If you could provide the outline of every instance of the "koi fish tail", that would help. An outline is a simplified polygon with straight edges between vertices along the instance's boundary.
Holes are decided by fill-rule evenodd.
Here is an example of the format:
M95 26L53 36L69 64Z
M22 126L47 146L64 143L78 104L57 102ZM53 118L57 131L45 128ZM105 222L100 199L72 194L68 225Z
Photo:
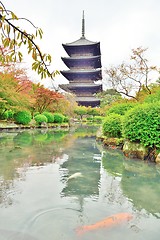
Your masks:
M78 227L76 230L77 235L80 236L86 232L88 231L88 230L87 226L81 226L82 227Z

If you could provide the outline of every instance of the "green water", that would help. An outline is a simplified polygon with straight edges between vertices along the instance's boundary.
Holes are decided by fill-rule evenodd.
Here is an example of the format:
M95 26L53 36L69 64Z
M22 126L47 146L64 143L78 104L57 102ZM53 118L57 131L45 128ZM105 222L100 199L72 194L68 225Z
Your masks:
M95 140L96 128L84 126L76 129L72 129L68 132L56 131L51 130L45 131L36 130L17 132L0 132L0 240L74 240L78 239L87 240L104 240L108 239L117 240L144 240L160 240L160 166L130 159L126 159L120 151L116 150L108 150ZM129 213L133 215L133 219L122 223L113 224L113 226L95 229L87 232L79 236L76 231L79 227L96 223L114 214L125 213ZM71 175L77 173L77 178L68 179Z

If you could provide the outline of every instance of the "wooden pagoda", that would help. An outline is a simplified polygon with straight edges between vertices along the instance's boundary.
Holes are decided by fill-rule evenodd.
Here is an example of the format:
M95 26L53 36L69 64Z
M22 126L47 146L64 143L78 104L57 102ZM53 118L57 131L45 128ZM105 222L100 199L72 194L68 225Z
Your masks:
M78 105L95 107L100 105L100 99L96 98L95 94L102 91L102 83L96 83L97 81L102 80L101 59L100 42L94 42L89 40L85 38L85 24L84 13L83 11L82 26L82 34L81 38L73 42L62 45L64 49L68 55L68 57L62 57L62 62L70 69L68 70L61 71L61 74L70 82L67 84L61 84L60 87L64 90L73 94L75 94Z

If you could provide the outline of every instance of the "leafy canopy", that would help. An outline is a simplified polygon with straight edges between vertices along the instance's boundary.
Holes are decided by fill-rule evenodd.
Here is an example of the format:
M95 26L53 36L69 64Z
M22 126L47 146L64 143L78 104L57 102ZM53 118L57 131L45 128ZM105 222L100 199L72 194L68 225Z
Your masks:
M36 43L37 38L38 38L42 39L43 35L43 33L42 29L35 26L34 25L30 20L16 16L16 14L11 11L6 9L3 3L0 0L0 35L1 39L0 54L0 62L4 63L22 61L23 59L23 55L20 49L23 45L27 48L28 52L32 57L33 62L32 65L32 69L36 71L41 77L42 79L48 77L54 78L55 74L56 74L60 73L58 71L50 72L49 67L51 63L52 59L51 60L51 55L46 53L42 53L39 47ZM25 30L20 28L19 25L21 21L25 21L34 28L34 33L30 33ZM7 48L7 51L3 51L2 45L6 50Z

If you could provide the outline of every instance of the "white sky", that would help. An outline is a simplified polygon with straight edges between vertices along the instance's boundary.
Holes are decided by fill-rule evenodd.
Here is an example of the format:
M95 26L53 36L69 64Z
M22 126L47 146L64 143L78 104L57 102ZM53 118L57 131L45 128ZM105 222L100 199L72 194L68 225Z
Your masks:
M85 34L86 38L92 41L100 41L101 45L102 63L103 69L111 65L120 63L124 60L128 59L132 48L136 48L140 46L148 48L147 53L147 57L153 65L160 67L160 0L47 0L43 1L37 0L16 0L12 1L6 0L3 2L8 10L12 10L18 17L25 17L29 19L37 26L43 29L44 33L43 39L38 44L44 52L47 52L51 54L53 59L52 69L64 70L66 68L61 59L62 56L67 56L61 44L74 41L80 38L81 36L82 11L85 10ZM63 82L64 80L63 76L58 76L55 82ZM39 77L33 73L34 78L39 79ZM29 61L27 57L25 61Z

